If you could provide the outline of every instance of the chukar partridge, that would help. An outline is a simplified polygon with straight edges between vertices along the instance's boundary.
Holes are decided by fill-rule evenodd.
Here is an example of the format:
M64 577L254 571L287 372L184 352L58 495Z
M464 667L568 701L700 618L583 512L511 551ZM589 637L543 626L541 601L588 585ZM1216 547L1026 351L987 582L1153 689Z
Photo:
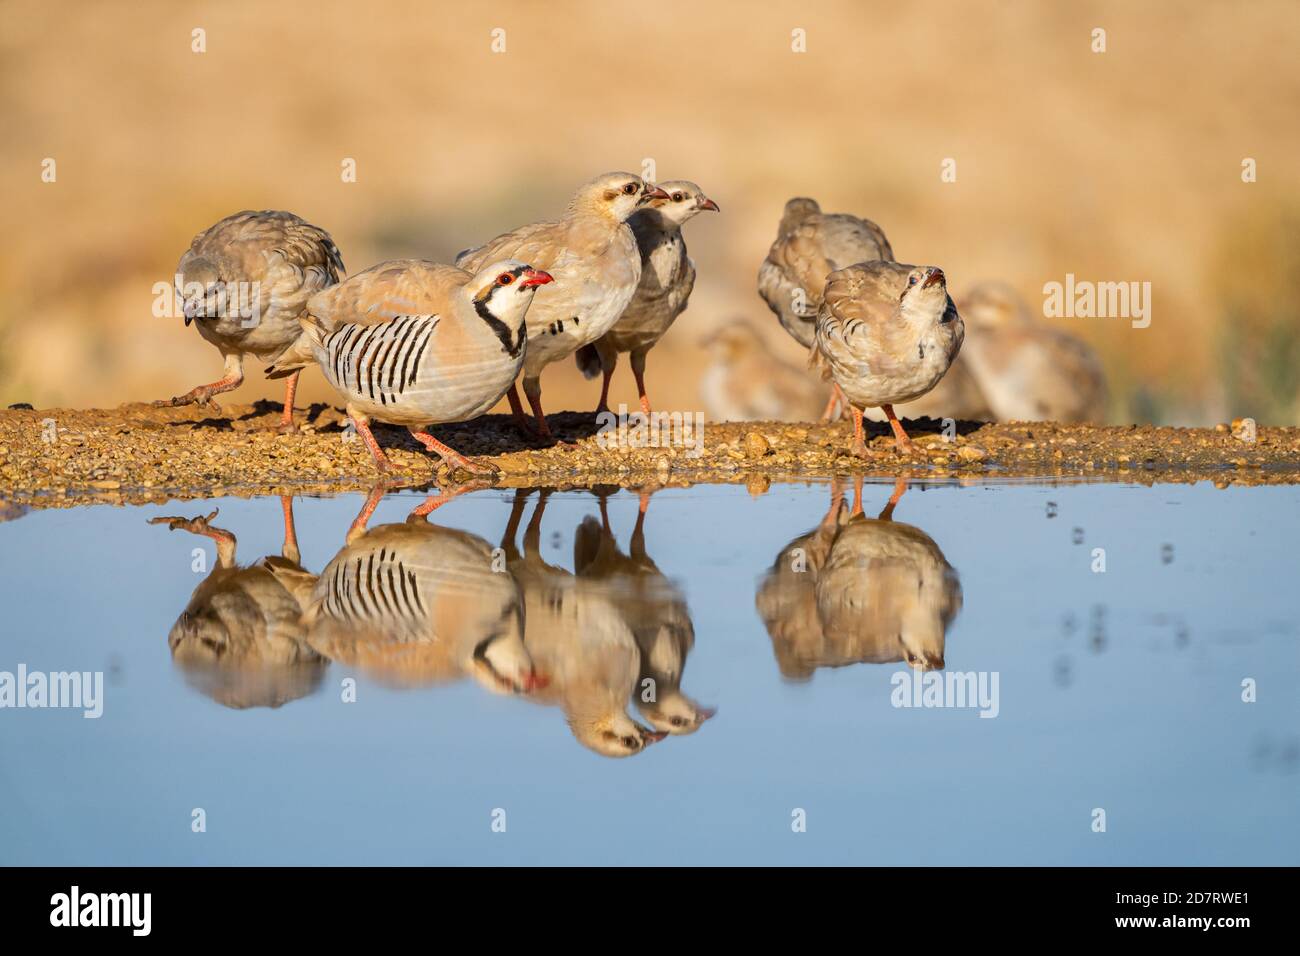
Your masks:
M733 319L704 338L700 344L708 351L710 363L700 381L700 395L706 412L712 421L808 421L817 418L824 405L818 383L802 368L786 361L774 354L768 344L752 324L743 319Z
M607 333L632 299L641 277L641 259L636 240L626 221L645 202L668 195L634 174L615 172L600 176L578 189L562 219L525 225L457 256L456 265L476 271L488 262L509 257L529 262L553 275L554 285L539 294L527 320L529 346L523 368L523 388L535 417L537 434L545 438L552 436L541 405L540 374L547 365L565 357ZM518 393L512 388L509 393L511 407L519 426L527 428Z
M344 396L349 416L382 472L392 467L369 429L370 418L406 426L414 438L452 467L479 475L493 470L470 461L422 430L429 425L473 419L490 409L511 386L523 363L527 345L523 322L538 288L552 281L552 276L523 262L509 259L490 263L474 273L424 260L395 260L379 264L311 298L302 322L302 338L271 371L273 375L291 374L305 362L316 361L328 382Z
M610 330L594 342L581 347L575 354L578 366L588 379L603 374L601 396L597 411L608 411L608 391L619 353L629 353L642 411L649 416L651 409L643 379L647 354L686 308L696 277L694 264L688 255L681 229L684 223L702 211L719 211L718 205L704 194L699 186L689 181L671 181L658 184L666 196L653 198L633 214L628 223L635 235L641 259L641 277L633 298Z
M149 522L207 537L217 544L217 563L196 589L169 634L168 643L174 664L184 673L186 682L225 707L239 709L257 706L276 707L307 695L319 686L329 662L309 647L300 619L316 578L301 567L290 497L281 497L286 532L280 556L269 556L247 567L236 564L236 535L211 523L218 512L193 518L157 517Z
M197 235L179 262L176 276L186 326L194 322L201 336L217 347L225 361L224 377L156 405L173 406L196 403L213 405L212 396L237 388L243 381L243 356L251 354L262 362L274 362L302 333L298 321L310 296L336 283L345 268L339 251L328 232L290 213L281 211L245 211L229 216ZM296 372L287 379L281 431L293 429L293 406L298 376Z
M1000 283L984 283L973 288L962 300L960 309L968 331L961 362L969 367L996 420L1048 420L1067 423L1104 421L1107 397L1105 373L1094 349L1075 336L1035 320L1025 303L1011 288Z
M476 535L432 524L424 518L455 495L436 496L414 509L406 521L367 529L366 523L386 490L383 485L373 490L347 535L347 544L322 571L306 605L303 620L309 644L323 656L359 669L384 683L401 686L426 686L454 681L468 675L493 693L525 694L545 686L523 644L523 611L519 589L510 575L494 569L492 545Z
M759 292L786 331L804 348L812 348L816 321L826 280L830 273L856 263L894 258L892 249L882 229L873 222L850 214L823 214L816 200L797 196L786 203L777 236L760 268L758 279ZM821 417L828 418L839 397L834 391Z
M525 644L539 671L548 678L550 686L529 698L536 703L560 706L575 740L595 752L606 757L626 757L644 752L645 748L667 736L634 721L626 711L640 670L640 656L637 643L618 606L620 596L598 582L581 578L544 560L540 551L541 524L548 491L543 491L523 535L523 554L514 545L528 492L519 489L502 543L508 567L524 594Z
M574 566L578 579L597 582L609 592L633 635L639 651L640 670L633 688L633 698L640 713L655 730L673 735L690 735L716 714L716 709L700 705L681 690L685 661L694 645L694 631L689 609L679 589L663 574L646 552L644 526L651 493L642 491L637 519L630 540L630 553L621 552L611 528L607 508L608 491L597 491L601 520L586 516L575 533Z
M921 267L883 261L859 263L829 275L816 325L814 359L841 389L851 405L855 422L854 453L863 457L868 453L863 439L862 408L879 406L887 416L900 452L911 453L912 445L895 414L892 405L917 399L931 390L944 376L961 347L964 333L962 320L947 291L944 273L936 267Z

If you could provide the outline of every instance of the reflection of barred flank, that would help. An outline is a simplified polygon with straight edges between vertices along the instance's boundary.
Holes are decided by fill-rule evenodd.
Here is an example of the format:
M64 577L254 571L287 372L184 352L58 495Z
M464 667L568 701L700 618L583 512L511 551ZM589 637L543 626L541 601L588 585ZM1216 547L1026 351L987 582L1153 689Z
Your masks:
M322 604L330 616L342 620L378 617L396 617L417 621L428 614L420 594L416 573L408 569L402 560L386 549L336 566Z

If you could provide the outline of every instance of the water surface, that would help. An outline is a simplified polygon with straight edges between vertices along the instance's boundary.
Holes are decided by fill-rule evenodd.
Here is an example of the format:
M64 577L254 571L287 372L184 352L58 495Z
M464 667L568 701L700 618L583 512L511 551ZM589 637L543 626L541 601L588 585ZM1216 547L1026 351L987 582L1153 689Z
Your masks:
M473 491L408 520L426 496L391 492L347 539L365 495L292 501L297 550L285 547L283 502L272 498L34 512L0 526L0 589L6 610L0 671L103 671L103 716L86 720L77 709L0 709L0 863L459 863L1300 864L1300 665L1294 543L1300 535L1297 488L912 483L890 512L891 484L866 484L859 516L850 485L836 507L830 484L776 485L758 498L733 485L632 493ZM960 673L997 688L996 707L897 707L897 684ZM214 538L148 520L208 515Z

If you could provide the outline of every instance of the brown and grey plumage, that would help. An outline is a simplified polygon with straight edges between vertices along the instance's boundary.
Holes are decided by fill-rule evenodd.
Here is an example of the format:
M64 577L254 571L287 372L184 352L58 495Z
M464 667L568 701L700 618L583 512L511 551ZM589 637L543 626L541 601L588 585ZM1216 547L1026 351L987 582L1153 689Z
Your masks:
M736 318L723 325L703 339L701 343L709 355L710 363L700 381L700 395L706 412L712 421L811 421L817 418L825 404L818 380L804 368L785 361L775 354L756 328L743 318Z
M236 563L236 538L232 533L211 524L218 512L194 518L160 517L149 521L210 538L217 544L217 564L197 588L167 637L173 661L183 672L188 683L224 706L239 709L257 706L276 707L306 695L319 686L329 662L308 646L300 618L316 577L300 566L290 498L282 498L286 534L281 556L270 556L243 568Z
M893 259L893 251L882 229L873 222L848 214L824 214L815 200L803 196L787 201L776 237L760 269L758 279L759 292L787 332L806 349L814 342L816 320L827 278L831 273L859 262Z
M960 310L969 331L962 355L996 420L1048 420L1067 423L1104 421L1107 397L1105 373L1095 351L1080 338L1036 320L1022 299L1009 287L1000 283L984 283L973 288L962 300Z
M891 262L862 262L829 275L816 325L814 358L834 380L851 404L855 420L854 454L868 454L863 439L862 408L879 407L886 413L900 450L907 454L913 447L892 409L894 404L915 400L935 388L960 350L964 333L962 320L947 292L945 276L938 267L920 267Z
M535 417L537 433L546 438L551 434L541 406L540 372L547 366L606 334L631 300L641 278L641 259L635 237L626 221L644 202L667 195L632 173L606 173L579 188L562 219L525 225L457 255L456 266L474 271L495 260L514 258L551 273L555 282L538 294L527 318L528 349L523 369L523 387ZM521 428L527 427L517 392L512 388L509 393L512 411Z
M704 194L699 186L690 181L671 181L658 184L666 196L651 199L627 220L636 238L642 264L640 280L633 298L610 330L594 342L581 347L575 354L578 365L588 379L603 374L602 388L598 411L608 410L608 390L619 352L629 353L642 410L647 416L651 411L644 380L646 356L687 306L696 276L694 264L690 258L681 231L684 223L702 211L719 211L718 205Z
M511 574L519 583L525 603L525 644L539 671L549 679L549 686L529 698L538 703L560 706L575 740L596 753L609 757L627 757L643 752L646 747L667 735L635 722L626 711L640 670L640 653L634 636L609 589L594 580L582 578L545 561L540 552L541 525L548 491L543 491L523 535L522 555L515 541L529 491L519 489L501 545Z
M237 388L243 381L243 356L251 354L264 363L274 361L297 340L301 332L298 321L309 297L337 282L345 267L338 249L328 232L290 213L281 211L242 211L224 219L197 235L178 263L176 279L186 325L194 322L201 336L219 349L225 361L225 375L216 382L196 387L186 394L154 404L163 405L212 404L212 396ZM298 377L296 372L288 379L281 430L291 430L294 398Z
M574 537L574 569L579 579L595 582L605 589L631 630L639 650L640 668L632 696L642 716L658 731L674 735L692 734L717 713L714 708L702 706L681 690L685 661L694 645L694 627L683 593L662 573L646 551L644 527L651 493L643 491L627 554L620 549L610 525L607 503L609 491L598 490L600 521L588 515L579 526Z
M495 567L492 546L476 535L430 523L425 516L452 496L434 498L413 510L405 522L366 529L366 522L386 490L382 485L371 493L347 537L347 544L322 571L305 607L303 622L309 644L323 656L357 668L379 680L398 686L424 686L451 682L469 675L493 693L529 693L543 685L523 644L523 610L520 591L510 575Z

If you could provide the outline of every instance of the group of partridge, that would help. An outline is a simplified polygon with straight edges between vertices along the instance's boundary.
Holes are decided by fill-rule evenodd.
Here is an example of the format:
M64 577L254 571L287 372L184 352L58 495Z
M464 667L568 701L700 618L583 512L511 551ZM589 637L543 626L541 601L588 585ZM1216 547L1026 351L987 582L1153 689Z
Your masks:
M720 210L692 181L649 182L634 174L617 172L600 175L577 190L560 218L522 226L457 255L453 266L417 258L385 261L345 279L340 251L327 231L285 211L239 212L198 233L178 264L176 282L185 320L223 354L225 376L158 405L211 404L213 396L241 385L245 355L267 364L270 377L287 377L282 430L292 431L295 389L302 369L315 364L345 401L347 414L382 472L392 467L369 427L372 420L399 425L453 469L491 475L493 466L467 458L429 435L429 426L475 419L507 396L517 427L538 440L553 439L542 407L540 377L545 366L572 354L586 377L604 375L598 411L607 411L609 387L619 353L629 353L643 412L650 413L644 378L646 356L686 307L696 278L680 229L699 212ZM809 351L811 365L834 383L830 405L847 404L855 421L854 453L865 456L863 411L879 407L890 423L900 453L913 448L892 407L926 395L944 378L962 346L965 328L939 267L898 264L880 227L848 214L825 215L811 198L787 202L776 239L759 272L759 291L790 336ZM519 377L534 418L528 421L515 383ZM257 289L250 305L241 289Z

